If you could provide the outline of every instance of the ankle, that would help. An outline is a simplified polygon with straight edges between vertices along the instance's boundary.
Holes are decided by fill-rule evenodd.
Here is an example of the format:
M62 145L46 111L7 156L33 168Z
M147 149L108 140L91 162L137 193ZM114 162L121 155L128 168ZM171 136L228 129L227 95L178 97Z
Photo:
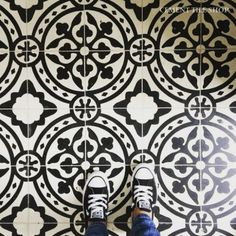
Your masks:
M135 207L132 213L133 218L134 217L137 217L139 215L144 214L149 216L150 218L152 216L152 212L150 210L150 212L142 210L137 207Z

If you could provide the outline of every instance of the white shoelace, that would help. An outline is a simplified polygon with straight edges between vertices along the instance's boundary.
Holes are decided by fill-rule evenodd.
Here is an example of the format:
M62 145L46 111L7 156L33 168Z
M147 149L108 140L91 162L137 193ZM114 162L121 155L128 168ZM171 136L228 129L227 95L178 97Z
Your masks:
M152 202L152 195L153 197L152 187L148 186L142 186L138 185L134 187L134 200L138 201L137 202L141 201L148 202L146 201L151 202Z
M91 209L91 215L92 215L96 212L102 212L100 211L104 212L104 208L106 211L107 207L107 199L106 201L107 195L105 194L93 194L89 195L88 205L88 209Z

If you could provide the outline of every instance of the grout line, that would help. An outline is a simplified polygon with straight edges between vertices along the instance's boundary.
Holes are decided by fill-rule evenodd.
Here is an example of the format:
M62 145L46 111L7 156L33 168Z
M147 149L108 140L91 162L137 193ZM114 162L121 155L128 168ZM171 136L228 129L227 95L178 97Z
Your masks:
M109 107L101 108L95 108L98 110L105 110L103 111L110 110L116 110L127 109L127 107L119 107L113 108L113 106ZM62 111L63 110L68 111L68 110L72 111L75 109L73 108L68 108L61 107L57 108L43 108L43 110L58 110ZM236 109L236 107L235 106L229 107L220 107L210 106L210 108L215 109L220 109L224 110L233 109L231 108ZM180 110L191 110L191 107L175 107L175 109ZM0 108L1 111L8 110L12 110L12 108L8 107L10 108ZM170 109L173 107L161 107L160 110L165 109ZM16 110L24 110L22 111L29 110L26 108L19 108ZM142 107L142 109L148 110L151 108L147 107ZM194 109L199 109L204 108L206 107L194 107ZM86 108L80 108L77 110L86 110ZM37 108L33 109L31 107L31 110L38 110Z
M30 146L30 125L28 122L27 126L27 153L28 157L30 154L30 150L29 152ZM30 191L29 185L30 181L30 177L28 175L27 180L27 192L28 190L27 196L27 200L28 208L30 208L30 201L29 197ZM29 74L28 72L29 64L30 63L26 62L26 70L27 86L26 84L27 88L26 90L28 95L29 91ZM28 9L26 9L26 40L28 40L29 31L28 18ZM30 213L28 210L27 217L28 215L27 222L27 232L29 235L30 231L30 227L29 225L30 219ZM29 110L29 106L30 102L28 97L27 102L27 119L29 122L30 117ZM27 47L26 54L26 58L28 58L29 50L28 45ZM28 172L29 170L29 165L30 163L28 162L26 167L27 169ZM25 0L26 5L28 4L28 0Z
M83 66L85 82L84 92L84 96L87 97L87 88L88 84L86 73L86 55L83 55ZM85 118L84 123L84 125L85 129L83 129L85 132L85 140L84 145L85 143L84 152L84 161L87 161L87 139L88 135L87 130L87 122ZM85 33L86 27L86 20L85 16L86 10L85 5L83 5L83 23L84 33L83 38L84 42L83 46L86 47L86 31ZM84 178L86 181L87 177L87 171L85 170L83 170L85 175ZM85 103L85 108L83 109L85 112L85 116L87 113L87 107ZM82 85L83 87L83 84Z
M88 82L86 74L86 55L83 55L83 64L85 82L84 95L86 98L87 96L87 92ZM83 21L84 33L83 37L84 43L84 47L86 47L86 16L85 18L86 10L86 5L83 5ZM88 157L87 159L87 139L88 135L87 128L87 122L85 118L84 124L85 130L85 138L84 157L84 161L87 161ZM82 171L84 174L84 179L86 183L87 177L87 170L82 170ZM81 109L85 111L85 116L87 113L87 107L85 103L85 109Z
M93 53L104 52L129 52L136 51L134 52L148 51L145 49L139 49L123 50L123 48L115 50L102 50L90 49L89 52L95 52ZM37 50L37 52L42 53L48 53L52 52L59 53L80 53L80 50ZM182 51L195 52L196 50L196 48L186 49L187 48L179 49L165 49L162 48L158 49L154 49L153 51L159 52L157 51L165 52ZM232 47L228 48L205 48L206 51L225 51L223 50L232 51L236 51L236 47ZM18 52L20 53L29 51L31 50L4 50L0 49L0 52L5 52L14 53Z
M196 166L196 164L191 164L191 163L189 164L177 164L173 166L178 167L188 167L195 168ZM228 165L224 165L210 164L206 164L206 167L210 168L219 167L228 167ZM81 167L82 164L75 164L73 165L60 165L60 167L75 167L73 168ZM55 167L59 165L60 164L51 164L49 165L40 165L41 168L46 168ZM108 164L93 164L90 166L94 167L98 167L111 166ZM124 165L125 167L129 167L136 166L136 164L126 163ZM161 167L161 164L155 164L156 167ZM34 165L29 165L29 167L36 166ZM16 165L13 165L12 168L16 167ZM163 167L165 167L164 165Z
M199 59L200 67L199 66L200 74L200 93L199 95L201 100L202 98L202 89L203 85L202 76L202 64L203 60L202 53L199 55ZM202 161L202 145L201 141L202 137L202 119L199 119L200 137L200 146L199 144L200 152L200 161ZM200 14L200 47L201 47L202 47L203 39L203 33L202 29L203 21L203 17L202 13L198 13ZM200 171L199 175L200 181L200 198L201 200L201 195L203 191L203 172L200 168L199 172ZM202 204L200 204L200 212L204 211L203 210ZM200 220L200 227L203 228L202 225L202 217ZM202 105L200 101L200 110L202 110ZM200 5L201 11L202 9L202 3L201 1ZM201 50L203 48L201 48L199 49Z
M142 24L141 29L142 27L141 31L142 29L141 36L141 79L142 77L141 84L141 92L142 94L144 90L143 87L143 77L144 79L143 72L144 68L143 59L144 54L143 52L144 48L143 35L144 31L143 24L143 1L145 0L142 0L141 13L141 20ZM144 125L142 122L141 127L141 137L143 140L144 136ZM142 146L141 148L141 152L143 155L144 151L144 150ZM142 104L142 109L143 107L143 102Z
M120 110L124 110L128 109L126 107L122 107L116 108L110 107L112 108L96 108L97 111L101 111L104 114L109 111L115 111L113 112ZM51 108L44 108L43 111L56 111L60 112L65 111L66 113L64 114L69 114L69 112L74 111L74 108L70 108L66 109L62 108L54 109L56 108L49 109ZM179 113L181 114L182 113L186 112L191 109L187 107L183 108L175 108L175 111ZM221 108L215 107L210 107L213 109L218 109L219 111L217 112L222 113L223 111L227 111L229 109L236 109L236 107ZM12 108L2 108L0 111L11 111L14 109ZM147 107L145 109L145 107L141 109L134 109L137 110L141 110L148 111L151 109ZM162 108L157 109L161 111L162 111L166 109L172 109L168 107L164 107ZM28 111L28 109L18 109L18 111ZM83 111L87 109L85 108L80 108L79 111ZM36 111L39 109L31 109L31 111ZM193 109L201 109L200 107L196 107ZM171 112L173 113L174 111L173 111L174 109L173 108ZM27 138L29 136L28 132L27 134ZM181 112L179 112L177 111L181 110ZM199 121L200 123L200 118ZM221 110L219 110L220 108ZM199 125L200 127L200 124Z

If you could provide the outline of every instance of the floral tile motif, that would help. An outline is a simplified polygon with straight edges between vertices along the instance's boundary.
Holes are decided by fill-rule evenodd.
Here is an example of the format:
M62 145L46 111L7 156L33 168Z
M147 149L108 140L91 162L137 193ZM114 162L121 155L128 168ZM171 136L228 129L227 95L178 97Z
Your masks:
M155 49L174 50L184 49L187 50L195 50L200 43L201 31L201 20L202 16L197 9L201 7L201 5L197 3L197 7L193 2L195 1L180 1L176 2L171 0L169 3L165 5L160 8L155 9L156 16L152 20L147 32L151 35L154 40L157 44Z
M45 99L49 99L54 100L54 103L57 103L59 107L64 109L68 108L68 104L77 96L83 96L85 88L85 82L83 60L77 57L77 53L73 51L69 52L60 51L48 51L44 52L40 52L38 56L40 60L37 64L35 64L28 68L28 72L30 77L31 82L34 82L37 89L48 92L45 95ZM54 107L50 106L46 107L50 109Z
M11 94L11 100L10 100L0 105L0 110L2 107L2 111L0 111L2 114L11 118L12 118L12 124L19 126L24 136L28 138L34 134L37 125L43 125L45 122L45 118L55 113L56 111L56 106L52 103L48 101L44 100L44 93L37 93L35 89L33 84L29 81L24 81L21 86L19 91ZM35 112L34 114L36 118L34 122L31 120L31 116L27 113L32 112L31 108L33 108ZM26 111L26 115L23 117L24 112L21 110ZM46 110L46 108L50 108L50 110ZM3 109L7 107L9 109Z
M202 90L207 94L211 93L217 103L217 101L225 100L229 97L231 97L234 92L235 86L235 82L234 78L236 73L235 69L232 65L236 62L236 50L225 48L227 49L221 49L214 51L210 49L205 51L202 55L201 69L202 85Z
M27 0L27 5L28 11L27 9L28 14L27 25L28 34L31 35L33 40L38 39L41 44L39 45L43 47L39 48L42 50L46 50L48 45L48 41L46 38L56 39L59 35L63 33L62 29L64 28L60 26L60 19L62 24L68 22L72 22L74 16L79 15L84 8L75 7L75 5L70 1L59 2L55 0L45 0L41 1L37 0L35 1ZM59 17L59 20L55 22L51 26L50 22ZM64 22L65 18L65 15L68 20ZM57 27L59 27L59 31L57 33ZM41 41L42 37L44 38L42 42ZM63 44L65 41L62 40ZM76 14L76 10L77 12L79 14ZM70 12L70 14L67 13Z
M182 103L188 101L188 98L192 96L192 94L199 95L202 84L202 79L200 78L201 72L200 64L201 60L201 56L196 54L194 56L194 52L190 51L191 52L183 51L178 51L183 55L179 55L179 53L173 53L173 51L160 51L155 51L155 59L152 63L147 66L149 71L150 75L158 87L162 88L169 96ZM188 103L184 105L188 108Z
M170 104L164 101L159 98L159 92L151 91L150 88L145 80L139 80L136 85L133 92L127 92L125 99L119 102L114 106L115 112L122 116L126 117L126 124L133 124L138 135L141 136L145 136L148 132L152 124L158 124L160 116L162 116L169 112L170 108ZM144 109L148 109L147 117L143 114L137 114L137 111L140 111ZM124 109L118 109L122 107Z
M96 29L101 29L106 25L108 30L104 36L103 34L97 35L101 40L103 35L103 39L108 38L116 33L116 40L119 39L120 32L124 35L120 38L123 42L127 37L129 40L133 33L142 35L142 26L143 10L142 5L143 5L142 1L129 1L118 0L115 2L111 0L103 1L90 0L84 5L86 17L85 18L86 29L89 30L89 26L93 26L90 30L94 32L96 24L92 23L92 18L88 17L90 13L96 19L95 21L102 23L101 27ZM90 19L91 25L86 21ZM112 40L111 43L116 41ZM125 47L128 45L124 45Z
M202 213L204 217L205 225L205 232L212 235L226 234L229 233L233 235L234 229L234 216L232 216L230 212L234 212L235 190L236 187L233 179L235 178L236 172L235 166L236 158L233 147L236 139L234 134L235 124L234 113L231 112L230 108L217 108L213 109L210 115L206 119L202 120L202 134L201 157L202 161L201 165L202 173L202 190L204 197L204 204L202 209ZM225 225L228 225L227 233L225 229Z
M136 30L133 24L131 24L126 20L127 18L115 7L110 3L112 3L110 0L109 4L98 2L93 5L93 7L87 7L84 16L85 25L84 44L89 50L110 51L116 51L123 50L127 49L128 42L130 38L137 34ZM116 24L116 21L111 19L115 17L119 20ZM93 10L100 7L100 11ZM101 12L104 11L104 13Z
M89 55L85 56L85 75L82 79L88 82L84 86L84 90L89 94L96 95L100 101L105 102L109 100L116 95L120 94L120 91L131 82L134 75L137 67L130 61L128 56L126 52L122 51L110 51L109 49L106 51L90 51Z
M229 48L235 48L236 44L235 38L233 36L236 32L236 22L234 17L235 15L235 2L231 1L225 2L217 0L207 1L203 6L202 31L202 43L205 48L215 49L218 48L224 49Z
M236 87L235 78L236 42L234 37L236 33L235 2L231 0L180 0L176 1L90 0L32 0L19 1L2 0L0 11L0 143L1 147L0 164L0 179L2 186L0 193L0 235L59 235L67 236L84 235L86 224L83 209L82 194L86 179L95 170L103 171L108 178L111 191L109 206L108 227L109 235L128 235L132 226L131 211L132 200L130 190L132 173L137 163L149 163L154 166L158 180L158 201L154 208L154 221L162 235L200 236L205 235L221 236L235 234L235 172Z

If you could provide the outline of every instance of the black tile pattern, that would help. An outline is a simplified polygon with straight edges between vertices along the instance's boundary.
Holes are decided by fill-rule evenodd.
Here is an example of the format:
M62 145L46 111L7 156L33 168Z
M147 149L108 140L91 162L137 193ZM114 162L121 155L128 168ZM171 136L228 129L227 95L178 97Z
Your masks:
M234 0L174 0L170 1L152 0L135 1L131 0L67 0L63 1L51 0L2 0L0 5L0 144L1 148L0 159L0 235L56 235L84 235L85 223L83 212L82 193L87 176L96 169L106 172L111 189L110 210L108 225L110 235L128 235L131 227L131 205L130 182L133 169L140 162L153 163L159 181L158 190L158 202L154 209L154 220L162 235L206 236L236 235L235 205L236 197L235 177L236 173L235 137L236 123L236 73L235 69L236 55L236 5Z

